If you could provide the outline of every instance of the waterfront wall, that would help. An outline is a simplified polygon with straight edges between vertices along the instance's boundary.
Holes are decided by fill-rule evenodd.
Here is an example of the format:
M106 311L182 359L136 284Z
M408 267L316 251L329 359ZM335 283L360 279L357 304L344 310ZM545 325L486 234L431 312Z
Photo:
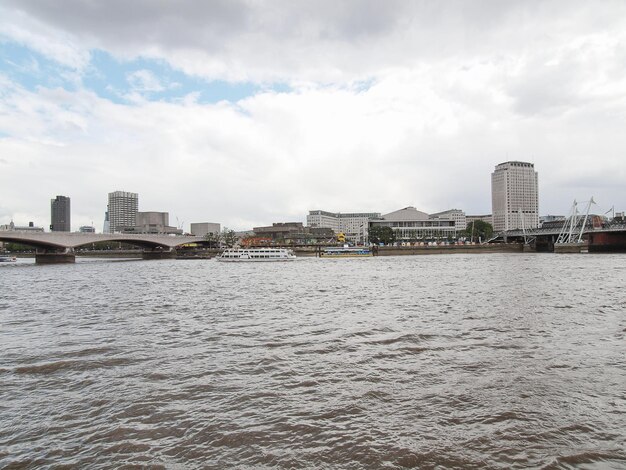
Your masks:
M479 245L449 245L427 246L393 246L373 247L374 256L394 256L415 255L438 254L461 254L498 253L503 252L507 253L516 252L523 252L523 244L501 244ZM311 257L318 256L319 252L318 247L298 247L294 249L295 254L300 257Z
M395 256L416 255L439 254L467 254L523 252L524 248L522 244L492 244L488 245L450 245L428 246L394 246L374 247L374 254L377 256ZM143 255L143 250L139 249L135 250L90 250L78 251L75 253L76 257L130 258L137 258L141 259ZM295 254L299 257L315 257L319 256L320 247L314 246L292 247ZM220 249L210 249L202 251L205 254L215 258L221 251ZM21 258L30 258L35 256L34 253L15 253Z
M391 246L377 247L377 251L376 255L381 256L423 255L432 254L467 254L513 252L523 252L523 244L491 244L489 245L449 245L427 246L405 246L395 247Z

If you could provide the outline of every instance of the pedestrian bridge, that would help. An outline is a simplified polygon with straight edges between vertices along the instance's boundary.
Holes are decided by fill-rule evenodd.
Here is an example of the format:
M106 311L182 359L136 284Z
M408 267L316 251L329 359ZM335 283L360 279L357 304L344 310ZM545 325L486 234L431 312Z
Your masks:
M207 241L202 237L192 236L176 236L153 234L124 234L120 233L108 234L60 232L0 231L0 242L12 242L31 246L36 249L36 263L70 263L75 261L74 249L100 242L119 242L131 244L139 247L144 248L144 258L149 259L168 258L175 252L175 248L192 243L202 243Z
M546 236L553 235L559 235L563 229L562 227L551 227L549 228L534 228L523 230L522 229L510 230L498 233L492 240L511 238L536 237L542 235ZM619 223L611 224L606 224L600 227L595 227L590 223L585 226L583 232L583 236L591 233L614 232L622 232L626 231L626 224ZM578 233L581 227L580 225L574 229Z
M626 251L626 224L622 223L610 223L595 227L590 222L583 227L581 223L572 230L575 235L583 239L585 246L591 251L618 251L622 252ZM563 231L563 227L551 227L521 230L510 230L496 235L488 242L522 242L527 245L538 251L554 251L555 245L558 241L559 236Z
M557 226L558 227L526 229L525 231L521 229L511 230L504 232L502 232L494 236L495 239L499 238L503 239L503 237L514 238L524 237L524 235L533 237L542 235L546 236L553 235L559 235L563 227ZM600 227L593 227L590 223L585 226L583 234L606 232L622 232L626 231L626 224L617 224L604 225ZM574 229L578 233L581 227L580 225Z

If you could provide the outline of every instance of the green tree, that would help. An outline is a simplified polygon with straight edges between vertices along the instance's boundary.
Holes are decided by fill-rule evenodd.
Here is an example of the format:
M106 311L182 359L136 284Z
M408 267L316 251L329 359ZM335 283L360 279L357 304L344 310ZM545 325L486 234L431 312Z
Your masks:
M229 229L226 227L224 227L221 234L221 239L224 243L226 246L230 247L234 246L237 242L238 238L234 230Z
M372 243L377 244L381 243L388 244L394 243L396 239L395 234L391 227L385 226L375 226L370 228L369 233L369 241Z
M468 224L466 229L459 234L460 236L464 236L471 239L478 240L479 238L484 241L492 237L493 235L493 229L492 225L488 223L481 220L477 220L473 222Z
M222 238L222 234L218 232L208 232L204 237L204 238L208 243L209 247L213 248L219 246L219 244Z
M35 251L35 248L31 246L17 243L9 242L5 242L4 246L4 250L15 253L20 252L28 252ZM2 251L1 248L0 251Z

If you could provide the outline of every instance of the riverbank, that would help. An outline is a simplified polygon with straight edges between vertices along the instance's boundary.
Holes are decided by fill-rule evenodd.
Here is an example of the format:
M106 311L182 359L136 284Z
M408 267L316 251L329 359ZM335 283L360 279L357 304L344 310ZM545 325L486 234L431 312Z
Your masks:
M451 245L421 246L381 246L373 247L374 256L395 256L441 254L473 254L496 253L523 253L523 244L491 244L489 245ZM76 251L75 256L82 257L142 259L143 249L131 250L94 250ZM295 254L299 257L319 257L320 247L314 246L292 247ZM222 251L218 249L202 250L202 256L183 256L184 252L178 252L178 259L207 259L203 256L215 257ZM33 258L35 253L13 253L13 255L22 258Z
M136 250L102 250L76 251L74 256L81 257L92 257L115 258L142 258L142 249ZM21 258L34 258L36 253L32 252L30 253L16 252L11 255Z
M439 254L461 254L502 253L515 253L523 251L523 245L519 244L492 244L490 245L441 245L429 246L425 245L421 246L375 246L371 248L375 256L395 256L416 255ZM300 257L314 257L319 255L319 247L297 247L293 249L295 254Z
M415 255L440 254L471 254L494 253L510 253L523 252L523 244L492 244L490 245L448 245L426 246L401 246L397 247L391 246L377 247L377 256L392 256Z

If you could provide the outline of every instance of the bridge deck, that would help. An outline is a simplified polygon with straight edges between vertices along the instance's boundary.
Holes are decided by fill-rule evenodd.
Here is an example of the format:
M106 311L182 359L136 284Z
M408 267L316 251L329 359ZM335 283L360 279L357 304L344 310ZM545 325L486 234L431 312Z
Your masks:
M119 233L111 234L76 233L72 232L37 232L15 231L0 231L0 241L26 244L34 247L71 249L82 246L100 242L118 242L127 243L146 248L155 248L160 247L168 249L191 243L197 243L206 241L203 237L191 236L178 236L147 234L123 234Z
M593 233L616 232L626 231L626 224L613 224L607 226L595 228L590 225L583 230L583 234ZM562 227L551 228L526 229L525 235L532 237L540 235L558 235L562 232ZM501 238L505 236L510 237L524 237L524 231L520 229L498 233L497 238ZM575 234L580 232L580 227L574 229Z

